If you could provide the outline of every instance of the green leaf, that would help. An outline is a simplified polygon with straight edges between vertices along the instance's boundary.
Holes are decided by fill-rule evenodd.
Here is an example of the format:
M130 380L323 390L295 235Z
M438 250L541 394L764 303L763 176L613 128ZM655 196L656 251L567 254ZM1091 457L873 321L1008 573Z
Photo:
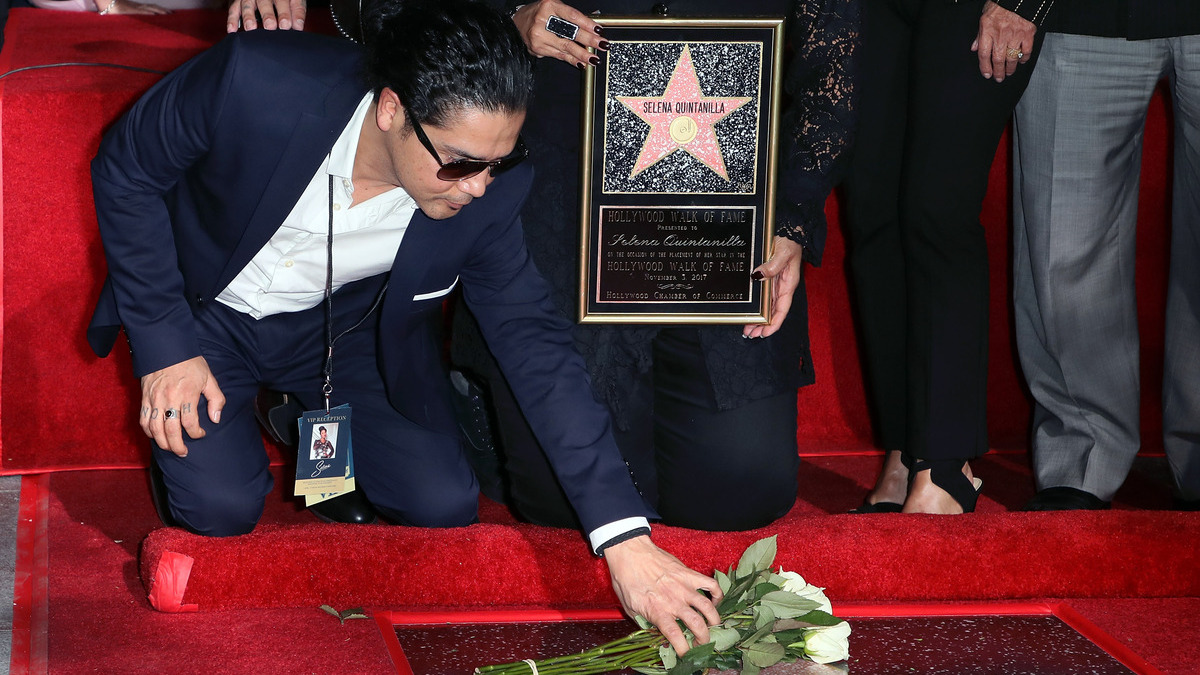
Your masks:
M801 597L787 591L777 591L768 594L762 598L761 605L771 608L777 618L784 619L791 619L805 614L821 606L819 602Z
M713 574L718 583L720 589L723 595L727 595L732 586L732 582L728 575L718 570Z
M840 623L844 620L818 609L810 611L802 615L797 617L797 621L812 626L832 626Z
M785 656L785 650L783 646L777 643L771 642L761 642L753 645L745 650L746 660L759 668L767 668L779 662Z
M781 587L768 582L761 582L756 584L753 594L753 597L758 600L773 592L781 590Z
M678 658L674 648L670 644L666 644L659 647L659 656L665 669L671 669L676 665Z
M778 642L785 645L790 645L798 642L802 642L806 631L805 627L786 630L776 630L773 634ZM778 629L779 622L775 625Z
M668 675L691 675L715 663L714 646L711 642L702 645L698 645L692 648L681 658L675 666L668 671Z
M726 616L737 612L749 605L754 599L748 596L752 594L747 593L753 582L753 578L748 578L736 583L717 606L717 610L720 615Z
M362 607L351 608L340 612L329 605L321 605L319 608L324 611L339 619L339 622L344 625L345 621L349 619L364 619L368 618Z
M737 630L731 628L719 627L712 627L710 630L710 637L716 651L721 652L728 650L740 640L741 636Z
M667 675L667 670L661 668L655 667L632 666L631 669L638 673L645 675Z
M654 625L647 620L641 616L635 614L633 618L638 625L641 629L646 630L654 628Z
M768 569L772 564L777 552L776 536L772 535L756 542L747 548L739 560L737 567L736 574L739 578Z
M752 646L767 636L771 634L773 626L771 624L760 628L739 643L743 649Z
M747 660L744 660L740 671L741 675L759 675L760 671L760 668Z
M319 608L332 615L340 619L340 614L337 610L332 607L328 605L323 604Z
M771 608L765 605L760 605L754 608L755 626L756 629L761 629L768 626L773 627L776 618Z

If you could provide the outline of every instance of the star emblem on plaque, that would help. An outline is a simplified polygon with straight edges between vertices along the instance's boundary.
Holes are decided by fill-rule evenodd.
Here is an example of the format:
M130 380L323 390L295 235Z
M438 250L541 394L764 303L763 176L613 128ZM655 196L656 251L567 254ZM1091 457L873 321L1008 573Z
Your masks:
M599 18L611 48L598 54L601 64L585 74L580 317L581 322L630 323L765 323L770 312L767 285L750 279L749 273L765 259L772 229L783 19L745 19Z
M661 96L651 97L621 96L614 97L650 127L631 174L631 178L664 159L673 152L684 151L725 180L729 180L722 148L713 126L754 99L748 96L706 96L702 91L692 59L690 47L685 44L666 88Z

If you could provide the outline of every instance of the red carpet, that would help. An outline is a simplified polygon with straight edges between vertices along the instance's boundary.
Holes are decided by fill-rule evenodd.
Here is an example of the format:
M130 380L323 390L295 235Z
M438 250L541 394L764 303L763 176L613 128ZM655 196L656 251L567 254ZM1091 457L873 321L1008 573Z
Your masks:
M692 567L706 571L727 567L754 540L772 534L779 535L778 563L826 586L829 596L844 601L986 600L1049 597L1149 597L1200 596L1200 513L1115 511L1106 513L1037 514L1003 513L960 518L894 515L871 518L849 515L789 518L762 530L743 533L703 533L658 526L654 539ZM184 554L195 561L181 602L206 610L254 607L400 605L456 607L523 606L592 607L616 605L602 562L589 557L576 532L537 527L481 524L446 532L383 526L356 528L316 524L265 528L235 540L204 539L173 528L154 531L142 546L142 578L153 591L157 574L166 575L171 565L159 566L165 552ZM453 568L459 584L430 583L431 576ZM317 569L337 569L338 575L314 574Z
M37 621L23 623L34 628L33 650L41 649L39 661L27 648L24 661L14 649L14 673L40 671L15 666L42 663L42 672L61 673L322 673L395 673L375 621L351 620L342 625L315 606L327 602L342 610L351 606L327 597L309 606L167 614L151 610L139 575L138 546L158 525L150 505L143 471L57 473L43 477L46 516L45 567L40 576L23 567L17 574L49 594L38 603L18 605L16 618L42 615L39 634ZM1107 633L1168 675L1200 675L1200 655L1194 647L1194 636L1200 633L1200 597L1182 598L1074 598L1064 601ZM366 605L367 610L427 609L418 600L442 593L433 587L464 587L464 593L476 592L465 560L409 559L407 567L422 570L422 582L404 581L420 595L389 605ZM262 573L250 585L279 587L317 577L354 576L325 561L299 572L288 550L277 549L255 562ZM870 475L873 461L850 458L823 459L819 475L845 474L845 483L861 490L858 477ZM272 496L267 517L276 526L316 527L310 516L295 509L290 501ZM836 610L854 616L857 609L834 589L828 571L812 569L805 558L793 565L815 583L827 585ZM994 492L1001 502L988 499L985 513L955 520L965 523L994 521L1012 501L1029 496L1015 487ZM378 565L403 553L377 547L367 538L355 537L348 545L359 551L365 565ZM859 583L868 583L895 562L878 558L885 549L852 563ZM1130 576L1147 578L1120 581L1144 588L1172 566L1149 558ZM980 471L991 482L1009 474L1006 457L988 457ZM1124 574L1103 561L1088 561L1087 568L1098 578L1104 574ZM809 522L820 522L819 506L801 501L796 508ZM1131 516L1172 516L1121 509L1109 514L1119 523ZM873 531L888 519L899 523L905 518L888 516L881 519L865 518L861 531ZM527 575L526 582L546 587L546 567ZM1122 504L1151 503L1153 496L1125 495ZM996 582L1015 585L1020 570L1011 570ZM985 587L991 573L979 569L973 584ZM563 538L565 549L582 550L583 542ZM708 535L698 535L690 543L696 555ZM1196 574L1194 529L1190 535L1193 578ZM22 520L22 533L37 529L35 523ZM1073 547L1083 545L1070 535L1062 540ZM234 566L250 564L249 558L230 560ZM805 554L826 555L810 544ZM839 503L849 503L857 494L845 494ZM591 563L580 554L585 575ZM381 528L345 528L357 533ZM485 517L497 521L495 507ZM1084 572L1065 571L1077 580ZM824 495L821 504L836 504ZM500 567L505 575L518 571Z

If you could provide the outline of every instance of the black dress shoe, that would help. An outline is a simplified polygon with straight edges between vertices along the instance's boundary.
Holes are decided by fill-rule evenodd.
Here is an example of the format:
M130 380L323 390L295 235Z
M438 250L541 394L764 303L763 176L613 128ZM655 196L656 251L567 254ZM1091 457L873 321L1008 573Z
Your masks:
M276 441L287 447L294 449L298 447L299 433L297 421L303 414L304 410L292 395L267 389L261 389L255 399L254 412L258 421Z
M346 494L309 506L308 510L321 520L328 523L357 524L373 524L377 519L377 514L358 488L357 489Z
M1192 499L1190 500L1176 497L1173 502L1173 510L1186 511L1200 511L1200 499Z
M491 424L490 403L483 389L473 378L458 370L452 370L449 375L452 386L452 401L459 427L466 444L468 462L476 474L482 494L495 501L505 504L506 496L500 448Z
M1056 486L1039 491L1021 510L1026 511L1052 511L1075 510L1105 510L1111 508L1111 503L1102 500L1090 493L1075 488L1063 486Z

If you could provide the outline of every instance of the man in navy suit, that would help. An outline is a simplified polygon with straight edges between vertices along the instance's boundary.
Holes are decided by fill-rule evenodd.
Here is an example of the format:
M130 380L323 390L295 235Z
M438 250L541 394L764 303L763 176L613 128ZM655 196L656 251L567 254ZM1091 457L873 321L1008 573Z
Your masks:
M273 483L251 408L260 385L294 393L306 409L349 403L357 483L378 511L394 522L418 526L462 526L476 519L477 490L452 413L439 333L444 296L459 284L580 517L595 552L605 557L624 607L656 623L680 652L686 647L675 619L682 619L703 642L717 617L712 601L695 589L721 595L714 580L692 571L651 543L644 505L614 444L607 414L590 393L582 361L572 347L568 321L556 312L524 245L518 214L532 178L518 136L532 88L531 58L510 20L479 3L407 0L382 10L380 32L366 53L348 42L293 32L235 34L159 82L106 136L92 167L97 214L110 272L88 333L94 350L106 356L123 325L142 390L139 418L161 469L171 518L194 532L215 536L239 535L254 528Z

